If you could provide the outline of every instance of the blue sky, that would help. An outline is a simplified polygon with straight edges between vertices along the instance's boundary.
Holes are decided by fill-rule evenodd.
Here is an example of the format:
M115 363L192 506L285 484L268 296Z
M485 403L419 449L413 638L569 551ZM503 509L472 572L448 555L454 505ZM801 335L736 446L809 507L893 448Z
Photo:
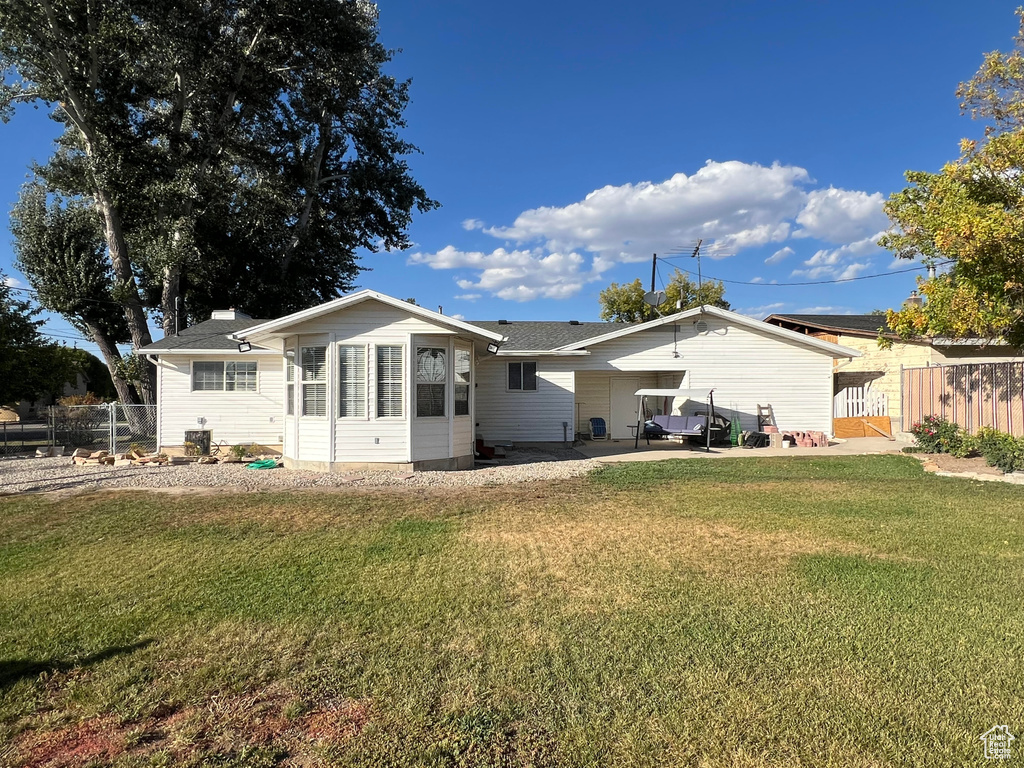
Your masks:
M891 274L908 266L872 244L887 224L880 203L902 185L906 169L935 170L956 156L959 138L980 135L982 126L959 114L955 86L975 73L985 51L1010 48L1016 27L1014 3L890 2L555 3L380 2L381 41L400 50L389 70L413 80L405 136L423 151L409 160L415 176L443 208L415 218L409 234L416 245L407 252L366 255L360 285L473 319L598 319L598 292L610 282L650 281L650 253L666 254L703 238L731 256L703 261L704 275L753 284L726 286L733 308L760 318L772 312L861 312L898 305L914 286L914 274ZM31 161L48 157L57 128L41 110L22 109L9 125L0 125L0 201L8 212ZM786 286L772 284L880 274L885 277L830 285ZM0 268L17 279L7 236L0 239ZM51 318L46 327L56 338L76 335L62 320ZM662 265L661 279L670 277L671 265Z

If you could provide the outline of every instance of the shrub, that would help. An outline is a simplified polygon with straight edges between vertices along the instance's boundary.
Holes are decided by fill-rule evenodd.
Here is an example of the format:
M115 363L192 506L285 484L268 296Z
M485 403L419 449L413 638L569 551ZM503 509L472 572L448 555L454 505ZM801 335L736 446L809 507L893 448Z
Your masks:
M104 401L96 395L90 392L83 394L69 395L58 398L56 404L61 406L103 405Z
M914 436L917 444L924 452L933 453L946 453L958 456L965 456L965 434L961 432L959 425L953 423L934 415L923 417L922 422L912 425L910 431Z
M985 459L989 465L994 466L1007 473L1024 469L1024 441L989 427L982 427L973 439L977 450Z

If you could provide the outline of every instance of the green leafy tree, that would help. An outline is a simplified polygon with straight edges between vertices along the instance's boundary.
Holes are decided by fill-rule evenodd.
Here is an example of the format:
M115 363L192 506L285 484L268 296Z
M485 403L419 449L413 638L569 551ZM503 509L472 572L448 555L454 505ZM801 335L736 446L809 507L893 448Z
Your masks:
M724 299L725 287L722 282L706 281L701 286L677 269L665 287L666 301L657 307L652 307L644 302L645 289L640 279L624 284L613 283L600 293L601 312L600 317L604 320L618 322L641 322L677 312L677 305L683 310L703 305L730 309L730 304Z
M42 321L35 319L39 311L27 301L14 297L4 275L0 272L0 404L12 404L22 400L35 400L47 395L59 395L63 389L65 382L75 379L78 368L72 351L48 342L40 336L39 331Z
M905 174L910 186L892 195L884 208L895 226L879 242L900 258L922 260L928 263L949 263L935 278L919 280L919 291L925 299L923 306L907 305L886 315L889 326L901 337L924 336L995 339L999 337L1018 347L1024 345L1024 126L1024 11L1017 9L1022 24L1013 51L989 53L973 79L960 85L961 109L989 122L982 141L962 140L960 157L935 173L913 171Z
M359 271L358 250L401 249L408 244L405 232L413 212L436 206L412 178L404 158L416 149L399 137L409 86L382 71L392 54L379 43L375 6L361 0L42 0L0 4L0 70L7 76L0 90L0 118L19 100L52 104L54 118L66 127L55 156L35 171L46 191L93 206L99 218L114 298L120 305L129 339L136 348L151 342L146 311L154 310L167 334L174 328L176 307L183 298L186 318L203 319L212 307L235 305L255 315L271 316L316 304L348 288ZM155 381L151 365L137 384L143 402L153 402Z
M120 374L122 355L117 345L131 340L121 305L115 299L115 279L106 254L101 222L93 206L81 200L63 198L58 195L48 196L44 185L37 181L25 185L11 215L11 221L17 264L37 293L37 300L44 308L59 313L81 332L88 335L99 347L107 366L107 377L116 389L118 399L124 403L138 402L138 396L131 382Z

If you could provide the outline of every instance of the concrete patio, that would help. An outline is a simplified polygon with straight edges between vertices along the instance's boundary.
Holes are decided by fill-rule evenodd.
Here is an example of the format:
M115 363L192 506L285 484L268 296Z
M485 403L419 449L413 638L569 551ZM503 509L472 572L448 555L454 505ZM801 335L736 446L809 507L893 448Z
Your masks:
M842 441L833 439L828 447L818 448L766 448L750 449L739 447L713 447L709 453L702 447L666 440L652 440L649 446L642 439L638 448L634 448L633 440L584 441L574 447L577 451L587 457L603 463L612 463L636 461L655 461L669 459L725 458L783 456L839 456L896 453L912 443L872 437L868 438L855 438Z

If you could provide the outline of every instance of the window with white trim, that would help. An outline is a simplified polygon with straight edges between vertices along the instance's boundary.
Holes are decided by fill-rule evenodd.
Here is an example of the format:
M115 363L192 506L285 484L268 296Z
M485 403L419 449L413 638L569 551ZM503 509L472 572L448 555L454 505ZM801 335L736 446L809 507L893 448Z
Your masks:
M339 353L338 382L339 391L338 418L355 417L366 417L366 346L343 345L338 347Z
M455 351L454 366L454 382L453 386L454 402L454 416L462 416L469 415L469 400L471 384L471 350L456 347Z
M192 361L192 391L257 391L257 361L238 362L211 361Z
M327 415L327 362L325 346L301 347L302 401L302 416L323 417Z
M508 390L513 391L537 391L537 362L510 362L508 365Z
M285 368L286 372L286 415L293 416L295 412L295 361L294 350L288 350L291 354L286 354Z
M377 371L376 390L376 417L381 418L403 416L404 387L403 364L403 345L378 345L376 349L376 367Z
M447 376L447 349L440 347L417 347L416 370L416 417L444 417Z

